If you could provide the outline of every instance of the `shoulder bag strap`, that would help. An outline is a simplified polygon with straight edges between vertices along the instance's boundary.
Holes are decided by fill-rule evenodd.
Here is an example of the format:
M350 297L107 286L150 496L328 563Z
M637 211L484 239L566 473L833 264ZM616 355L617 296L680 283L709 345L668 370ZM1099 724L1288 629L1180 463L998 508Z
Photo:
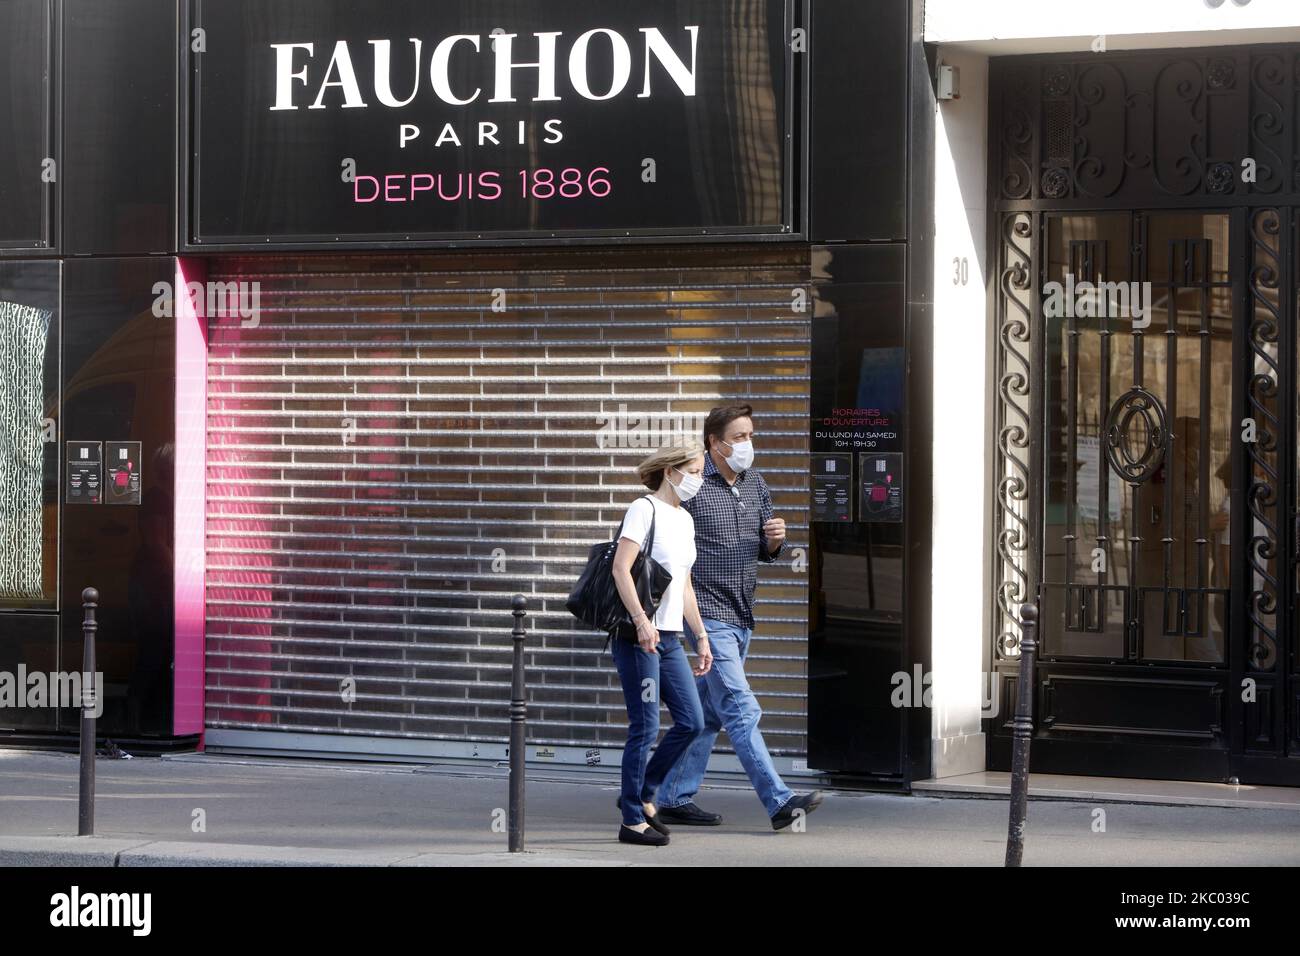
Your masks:
M650 528L647 537L642 547L643 552L647 552L653 546L655 529L656 513L652 500L650 503L652 518ZM613 540L616 542L620 540L622 536L622 531L625 525L626 515L625 513ZM643 495L643 499L650 499L651 495Z
M643 544L642 551L649 558L654 543L656 516L656 510L652 500L650 504L652 515L652 519L649 531L646 539ZM652 497L645 494L644 498L648 500Z

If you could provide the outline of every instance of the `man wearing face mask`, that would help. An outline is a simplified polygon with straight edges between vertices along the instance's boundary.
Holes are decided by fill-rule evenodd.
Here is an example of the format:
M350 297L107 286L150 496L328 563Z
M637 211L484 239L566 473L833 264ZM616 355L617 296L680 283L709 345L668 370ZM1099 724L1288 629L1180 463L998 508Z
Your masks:
M712 670L696 680L705 716L704 730L670 772L658 791L658 813L664 822L705 826L719 825L723 818L694 804L719 730L724 729L776 831L790 826L799 815L814 811L823 799L821 793L796 794L787 787L776 770L759 728L761 710L743 671L754 630L753 612L758 562L773 563L781 553L787 536L784 520L774 515L770 491L761 475L753 469L753 407L739 404L713 408L704 424L706 452L702 486L691 500L682 504L694 520L698 556L691 575L701 617L713 656ZM688 625L687 637L694 644L695 635Z

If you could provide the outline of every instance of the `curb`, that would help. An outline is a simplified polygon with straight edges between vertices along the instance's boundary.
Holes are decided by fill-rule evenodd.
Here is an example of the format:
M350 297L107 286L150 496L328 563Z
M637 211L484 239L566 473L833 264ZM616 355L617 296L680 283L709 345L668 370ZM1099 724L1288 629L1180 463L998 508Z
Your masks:
M64 836L32 837L0 836L0 866L51 867L304 867L593 867L634 865L626 861L553 856L533 851L517 854L505 852L468 854L328 849L324 848L139 840L115 838Z

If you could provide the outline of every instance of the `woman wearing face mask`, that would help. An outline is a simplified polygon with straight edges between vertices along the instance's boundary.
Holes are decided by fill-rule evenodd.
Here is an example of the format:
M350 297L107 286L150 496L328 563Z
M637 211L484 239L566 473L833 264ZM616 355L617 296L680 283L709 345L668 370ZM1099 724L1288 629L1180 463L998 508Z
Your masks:
M707 674L713 661L689 575L696 556L693 518L680 506L700 489L704 464L703 447L696 443L662 448L637 466L640 481L654 493L638 498L627 510L613 564L613 579L636 630L636 644L615 638L610 645L625 696L630 728L622 762L620 843L657 846L668 844L668 830L657 818L653 795L670 770L704 729L704 715L694 677ZM630 572L632 565L650 533L653 517L654 535L650 555L673 575L652 620L642 609ZM701 639L697 642L698 666L692 670L682 639L684 620ZM651 758L650 752L658 734L661 696L674 722Z

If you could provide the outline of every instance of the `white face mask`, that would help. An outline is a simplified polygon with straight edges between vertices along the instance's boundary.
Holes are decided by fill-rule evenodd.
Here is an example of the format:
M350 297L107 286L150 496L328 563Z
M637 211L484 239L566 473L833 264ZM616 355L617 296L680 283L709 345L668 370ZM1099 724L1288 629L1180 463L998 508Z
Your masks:
M688 501L696 495L702 486L703 479L701 475L689 474L674 468L681 476L681 482L673 487L680 501L684 502Z
M752 440L732 444L732 454L724 459L731 469L738 473L748 469L754 462L754 452Z

